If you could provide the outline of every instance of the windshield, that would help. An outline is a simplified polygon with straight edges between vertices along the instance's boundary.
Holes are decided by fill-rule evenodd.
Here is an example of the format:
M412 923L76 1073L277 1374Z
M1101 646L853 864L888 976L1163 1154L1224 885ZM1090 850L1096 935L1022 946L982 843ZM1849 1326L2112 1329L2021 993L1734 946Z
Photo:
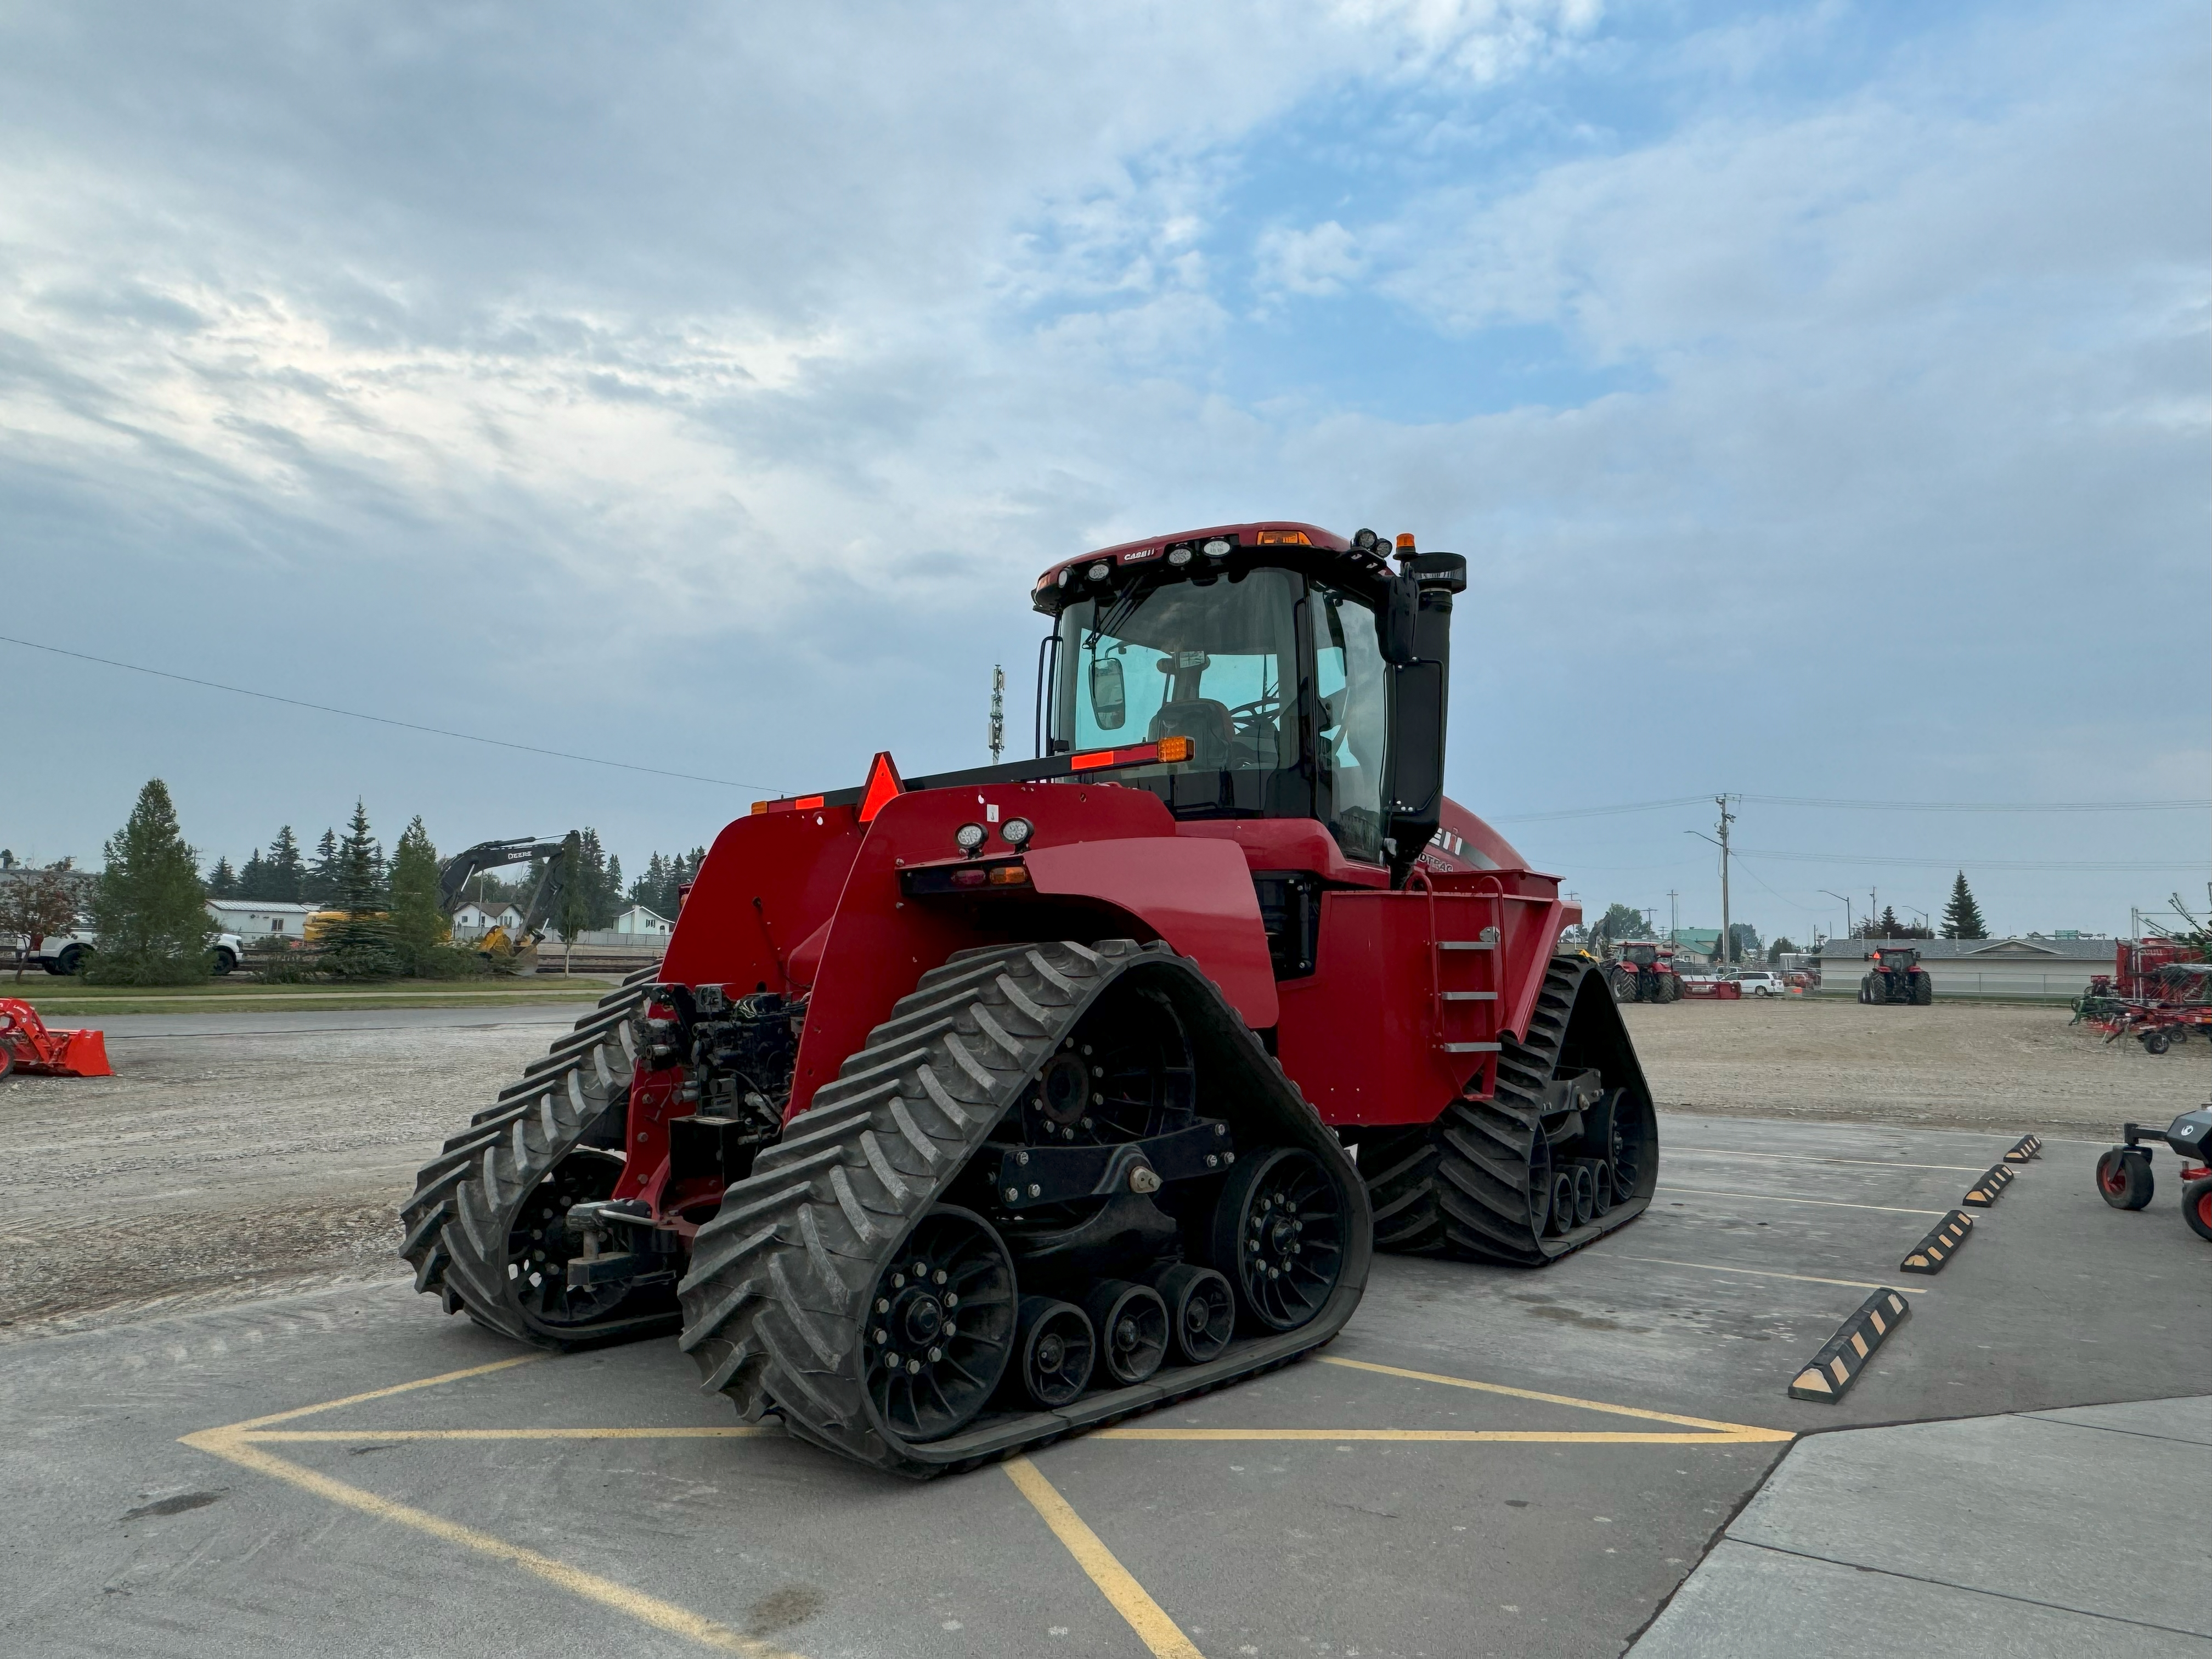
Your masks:
M1624 954L1630 962L1639 965L1656 963L1657 953L1656 947L1650 945L1632 945L1628 947Z
M1188 762L1121 771L1116 780L1156 792L1180 817L1251 816L1319 817L1334 830L1348 857L1380 861L1385 713L1383 670L1372 611L1285 569L1262 568L1212 580L1142 579L1119 596L1072 604L1060 617L1050 738L1056 750L1102 749L1182 736L1194 745Z

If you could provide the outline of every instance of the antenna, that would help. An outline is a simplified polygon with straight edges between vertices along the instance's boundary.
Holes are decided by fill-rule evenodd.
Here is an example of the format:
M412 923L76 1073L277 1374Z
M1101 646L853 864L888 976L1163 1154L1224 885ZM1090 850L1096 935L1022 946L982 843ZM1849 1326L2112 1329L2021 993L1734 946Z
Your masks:
M1004 747L1004 695L1006 678L1003 665L996 665L994 672L988 732L988 744L994 765L999 765Z

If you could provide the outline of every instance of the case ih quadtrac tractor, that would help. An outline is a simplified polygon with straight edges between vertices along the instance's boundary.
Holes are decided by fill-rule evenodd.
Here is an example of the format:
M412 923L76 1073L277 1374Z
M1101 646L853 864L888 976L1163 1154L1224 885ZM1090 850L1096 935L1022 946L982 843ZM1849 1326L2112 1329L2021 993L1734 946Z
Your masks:
M555 1349L677 1329L711 1389L854 1460L916 1477L960 1468L1277 1366L1330 1340L1361 1297L1372 1246L1534 1267L1597 1237L1647 1206L1658 1160L1652 1102L1604 978L1587 959L1553 956L1565 909L1557 890L1481 821L1442 797L1449 622L1466 562L1362 533L1349 542L1310 525L1255 522L1115 546L1054 568L1032 595L1053 625L1042 645L1036 760L907 781L879 754L861 787L762 803L720 832L684 902L661 966L608 999L424 1168L403 1214L418 1286L495 1331Z
M1877 947L1872 954L1871 967L1862 981L1860 1000L1863 1003L1881 1004L1893 1003L1926 1006L1932 1003L1932 978L1920 963L1919 951L1911 947Z
M1620 945L1620 953L1606 969L1616 1001L1666 1003L1680 1000L1681 981L1674 959L1674 947L1653 941L1627 941Z

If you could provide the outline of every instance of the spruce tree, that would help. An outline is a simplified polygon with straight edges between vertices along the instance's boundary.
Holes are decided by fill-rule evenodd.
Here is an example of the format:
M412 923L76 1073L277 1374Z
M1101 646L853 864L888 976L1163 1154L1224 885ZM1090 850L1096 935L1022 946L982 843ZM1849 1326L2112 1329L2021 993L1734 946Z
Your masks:
M562 862L562 890L549 921L565 944L572 945L576 937L592 927L594 872L590 865L584 836L572 831L565 839L559 858Z
M206 980L212 971L210 941L214 933L192 850L183 840L167 787L157 778L144 786L125 826L105 844L106 866L95 890L91 911L97 946L87 965L87 977L94 982L137 985L179 984Z
M1942 937L1948 939L1980 939L1987 937L1986 925L1961 869L1957 875L1952 893L1942 915Z
M241 880L226 857L220 857L207 878L206 886L209 896L220 899L228 899L238 896Z
M270 890L262 896L271 902L296 903L303 901L302 888L306 872L298 843L290 825L285 824L271 842L265 862Z
M416 816L399 838L391 867L391 927L393 938L409 972L421 975L433 960L431 953L450 939L451 927L440 902L438 858L420 817Z
M333 830L327 827L318 844L315 855L304 869L301 883L301 902L328 908L336 908L339 895L339 843Z
M257 847L239 872L238 897L247 901L267 901L274 896L269 890L269 867Z
M333 907L343 914L324 933L324 966L336 977L356 981L390 978L402 970L400 954L394 943L387 897L377 876L374 843L363 804L358 800L347 837L336 844L332 854Z
M1883 939L1894 939L1903 936L1901 924L1894 911L1893 907L1885 905L1878 923L1880 932L1873 936Z

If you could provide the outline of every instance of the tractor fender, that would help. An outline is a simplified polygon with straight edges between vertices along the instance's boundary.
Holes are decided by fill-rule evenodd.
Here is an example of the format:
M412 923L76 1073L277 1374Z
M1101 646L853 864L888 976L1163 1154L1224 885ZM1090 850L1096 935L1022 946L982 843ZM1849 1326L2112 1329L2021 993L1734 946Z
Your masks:
M1088 898L1113 906L1142 922L1144 929L1195 961L1253 1030L1272 1027L1279 1018L1275 981L1255 887L1243 852L1236 844L1220 840L1169 836L1085 842L1038 848L1025 859L1036 890L1041 896Z

